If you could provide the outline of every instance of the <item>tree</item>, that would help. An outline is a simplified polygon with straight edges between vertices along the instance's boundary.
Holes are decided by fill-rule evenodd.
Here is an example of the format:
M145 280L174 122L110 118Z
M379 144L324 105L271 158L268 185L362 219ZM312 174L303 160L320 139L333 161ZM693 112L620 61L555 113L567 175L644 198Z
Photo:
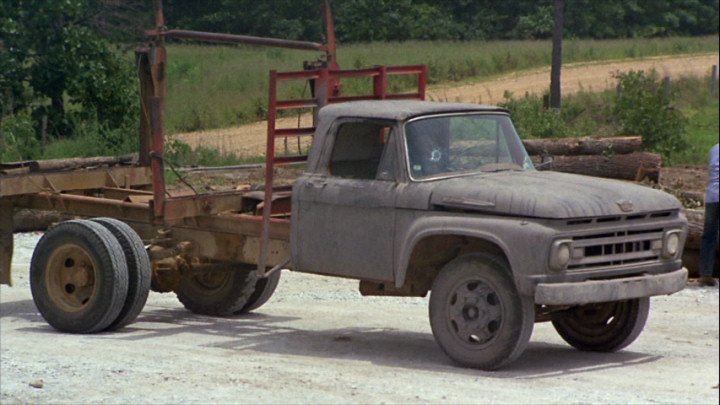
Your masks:
M75 121L91 120L114 129L128 124L131 117L135 119L137 110L135 83L130 66L107 41L100 38L90 24L103 1L79 0L22 0L15 2L3 2L0 6L0 50L0 65L4 112L12 113L27 109L32 112L36 127L43 117L47 117L47 133L59 136L72 135Z

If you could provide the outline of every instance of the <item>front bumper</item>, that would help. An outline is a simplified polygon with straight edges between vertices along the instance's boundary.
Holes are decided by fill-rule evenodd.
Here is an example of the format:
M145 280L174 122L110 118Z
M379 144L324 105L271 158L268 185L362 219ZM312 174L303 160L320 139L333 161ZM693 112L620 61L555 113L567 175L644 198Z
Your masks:
M579 282L551 283L541 283L536 286L535 293L535 303L542 305L580 305L584 304L615 301L659 295L665 295L674 293L683 289L687 283L688 273L687 269L683 268L678 270L668 273L604 280L590 280Z

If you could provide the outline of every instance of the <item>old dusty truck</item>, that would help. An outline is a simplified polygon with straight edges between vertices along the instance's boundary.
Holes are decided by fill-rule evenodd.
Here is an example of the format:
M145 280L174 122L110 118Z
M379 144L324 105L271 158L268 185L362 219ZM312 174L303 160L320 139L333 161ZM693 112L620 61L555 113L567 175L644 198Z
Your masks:
M19 162L0 165L0 267L3 283L10 283L10 259L12 255L12 211L17 207L52 209L85 218L56 224L41 239L31 260L30 279L34 302L48 323L62 332L87 333L116 330L136 320L150 291L174 292L185 307L196 313L220 316L254 311L271 298L283 269L357 279L362 295L425 296L430 292L429 313L433 334L444 353L461 365L490 370L504 366L523 353L535 322L550 321L563 339L580 350L615 351L628 345L640 335L649 313L649 297L680 291L688 278L680 260L688 226L676 199L665 193L629 183L535 170L505 109L496 107L424 102L426 72L423 66L382 67L341 71L327 64L297 72L271 73L265 190L176 195L165 190L162 117L165 55L162 39L173 34L159 20L152 47L137 50L143 113L139 160L59 171L46 162ZM277 113L288 108L315 111L314 126L278 129ZM306 160L303 173L290 189L273 186L275 165ZM312 99L280 100L277 84L290 80L311 81L314 90ZM311 142L308 155L279 153L276 139L299 136ZM371 79L371 95L342 96L338 90L347 77ZM389 92L389 77L396 75L416 76L417 90L409 93ZM200 34L184 31L177 35L187 38Z

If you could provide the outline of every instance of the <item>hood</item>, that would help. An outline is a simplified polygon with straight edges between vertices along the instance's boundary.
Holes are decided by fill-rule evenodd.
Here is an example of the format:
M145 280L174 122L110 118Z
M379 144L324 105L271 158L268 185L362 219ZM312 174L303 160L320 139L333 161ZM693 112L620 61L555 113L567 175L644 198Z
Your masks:
M511 172L489 173L443 180L435 183L430 199L431 206L440 206L500 214L553 219L561 219L624 215L680 209L681 205L677 199L670 194L632 183L578 175L545 171L532 171L530 172Z

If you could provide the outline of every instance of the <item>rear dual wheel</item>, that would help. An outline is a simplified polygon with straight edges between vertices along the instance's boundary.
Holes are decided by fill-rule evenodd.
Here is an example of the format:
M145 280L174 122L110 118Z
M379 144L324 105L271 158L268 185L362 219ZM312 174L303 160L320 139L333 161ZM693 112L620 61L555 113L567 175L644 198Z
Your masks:
M124 254L128 270L128 291L126 299L119 315L105 330L109 331L116 330L128 325L134 321L145 306L150 291L151 275L151 264L148 254L140 237L130 226L123 222L112 218L94 218L92 221L100 224L110 231L120 244Z
M90 221L66 221L47 232L39 241L31 260L30 281L33 299L41 315L53 327L63 332L76 333L92 333L102 331L117 319L123 307L128 292L128 271L122 248L111 232L101 225Z
M31 289L34 301L40 313L52 327L64 332L75 333L93 333L105 330L116 330L132 322L143 308L149 291L150 265L141 240L129 226L115 219L101 218L93 221L78 220L64 222L44 234L35 249L31 263L30 275Z
M185 308L197 314L216 316L227 316L249 312L260 307L268 301L274 292L279 282L281 271L277 271L265 278L257 278L257 271L250 267L223 271L209 271L195 274L185 277L175 291L178 298Z

